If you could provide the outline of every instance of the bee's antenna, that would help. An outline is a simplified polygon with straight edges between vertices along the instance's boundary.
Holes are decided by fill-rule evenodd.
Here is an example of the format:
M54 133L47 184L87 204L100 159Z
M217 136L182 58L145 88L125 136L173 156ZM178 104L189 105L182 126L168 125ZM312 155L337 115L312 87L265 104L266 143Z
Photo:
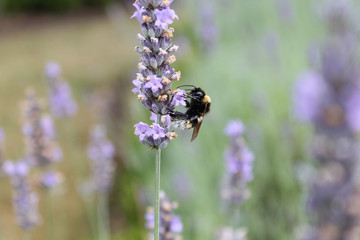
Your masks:
M178 86L178 88L185 87L190 87L197 88L193 85L180 85L182 86Z

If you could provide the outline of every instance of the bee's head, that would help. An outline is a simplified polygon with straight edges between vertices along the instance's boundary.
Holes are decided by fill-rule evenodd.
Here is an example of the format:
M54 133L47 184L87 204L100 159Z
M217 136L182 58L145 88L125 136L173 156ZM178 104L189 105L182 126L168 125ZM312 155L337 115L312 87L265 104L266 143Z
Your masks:
M200 100L207 94L200 88L195 88L191 90L189 94L190 95L195 98Z

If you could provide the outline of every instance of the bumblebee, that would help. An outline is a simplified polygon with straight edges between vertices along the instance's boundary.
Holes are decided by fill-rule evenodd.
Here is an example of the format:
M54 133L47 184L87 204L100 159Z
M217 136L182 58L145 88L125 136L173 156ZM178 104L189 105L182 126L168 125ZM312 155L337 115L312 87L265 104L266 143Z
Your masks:
M172 125L176 128L183 129L189 129L193 128L192 139L191 137L191 142L194 141L198 134L203 121L204 115L210 111L211 100L209 96L205 92L205 91L200 88L196 87L192 85L184 85L179 87L188 86L192 87L192 89L186 89L190 92L185 95L186 99L187 98L186 102L186 106L187 110L185 113L176 111L173 111L170 113Z

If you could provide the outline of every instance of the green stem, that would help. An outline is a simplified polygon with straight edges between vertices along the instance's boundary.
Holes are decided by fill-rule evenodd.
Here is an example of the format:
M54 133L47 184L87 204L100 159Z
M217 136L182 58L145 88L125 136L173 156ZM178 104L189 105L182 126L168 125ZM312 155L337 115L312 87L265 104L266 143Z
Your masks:
M106 193L100 193L99 192L97 202L98 200L97 206L98 204L97 210L98 208L98 225L99 239L104 240L110 240L110 230L109 217L108 198L108 194Z
M90 228L91 235L93 240L95 240L98 235L97 231L96 220L96 213L94 210L94 202L95 198L94 194L91 194L91 196L82 196L83 204L84 202L83 206L84 206L88 221Z
M160 206L160 176L161 156L161 149L157 149L156 152L156 158L155 177L155 225L154 238L155 240L159 240L159 232ZM161 115L159 114L158 113L157 119L157 123L160 124L161 119Z
M53 214L53 210L51 193L51 189L47 189L45 192L46 196L46 224L47 236L47 240L54 240L54 231Z
M241 218L241 214L240 207L237 205L230 205L232 206L230 210L231 222L231 227L232 225L233 229L238 229L236 228L240 227Z

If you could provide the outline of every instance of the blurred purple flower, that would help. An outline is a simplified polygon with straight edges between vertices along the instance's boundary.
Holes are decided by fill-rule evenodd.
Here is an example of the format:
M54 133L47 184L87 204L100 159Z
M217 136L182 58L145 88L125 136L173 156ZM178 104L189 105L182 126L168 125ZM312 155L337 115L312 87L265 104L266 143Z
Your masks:
M285 24L291 23L293 22L296 14L294 3L294 1L290 0L277 0L277 8L278 14L283 23L287 23Z
M218 39L219 31L215 21L216 18L215 13L214 6L211 2L207 2L207 4L200 8L199 9L200 20L199 33L201 34L200 38L201 37L204 49L208 52L213 51L216 43L217 43Z
M181 233L183 230L183 225L181 219L181 217L180 216L174 215L171 221L170 226L170 231L176 233Z
M107 193L110 191L113 184L113 179L115 171L116 166L113 159L115 156L115 148L113 144L107 139L106 134L106 128L100 125L95 126L91 132L91 138L89 146L87 152L88 157L91 161L93 174L92 178L95 185L95 189L99 192Z
M2 169L4 158L4 148L5 134L2 128L0 126L0 178L2 175Z
M356 136L360 127L359 120L360 115L359 76L359 59L357 55L358 33L353 21L355 16L351 10L357 9L347 0L331 0L326 2L326 22L329 32L329 37L322 46L320 52L321 57L318 64L319 74L313 73L306 75L296 87L297 91L295 98L296 109L302 119L309 120L314 127L314 135L311 147L314 158L317 163L316 172L309 182L309 191L307 205L312 221L312 228L307 233L305 239L309 240L328 239L356 239L358 235L360 214L359 208L360 192L357 176L359 153L357 149L358 143Z
M241 121L237 120L231 120L225 129L225 133L230 137L230 145L225 154L226 165L227 171L225 183L222 193L223 198L230 203L235 204L241 203L247 196L248 194L246 183L253 179L253 166L254 156L247 146L242 136L244 130L244 126Z
M30 230L36 226L40 224L40 218L38 214L38 204L39 198L36 193L31 191L26 178L29 172L29 167L24 160L20 160L15 162L8 161L4 163L4 170L10 178L12 185L14 194L13 201L13 207L17 218L17 222L19 226L26 230Z
M72 116L76 113L78 108L77 105L73 99L71 94L71 90L69 85L67 82L63 81L59 81L53 85L50 91L50 103L52 115L57 118L63 118L67 117Z
M230 174L241 174L243 180L247 182L252 180L253 178L252 169L252 165L254 158L254 157L253 153L246 148L240 148L234 151L237 151L235 152L230 151L226 153L227 170Z
M242 122L238 120L230 120L228 124L225 129L225 134L230 137L235 138L239 137L244 133L245 129L245 128Z
M295 86L294 103L295 113L301 120L308 121L313 121L317 118L320 113L320 108L323 102L327 95L327 86L326 86L323 78L318 74L314 72L308 71L300 76Z
M45 75L50 88L49 93L49 99L51 110L52 115L57 118L65 118L74 115L77 111L77 105L73 99L71 93L71 89L69 85L66 81L62 79L61 74L60 66L55 62L51 62L46 65L45 70Z
M161 10L157 9L154 12L154 14L156 18L155 25L162 28L163 29L167 29L168 25L173 23L173 19L179 19L174 10L170 9L170 7L166 7L166 8Z
M20 160L16 162L15 163L11 161L6 161L3 166L4 170L7 174L9 177L14 178L19 177L23 177L27 176L29 172L29 168L28 164L24 161L22 160L21 162Z
M180 236L180 234L183 230L183 225L181 221L181 217L172 212L178 207L178 204L170 201L170 199L166 196L164 192L160 192L160 232L159 239L163 240L168 239L168 236L172 236L171 240L172 239L178 239ZM152 235L154 230L154 223L155 219L154 212L153 208L148 208L145 214L145 227L149 230L149 234Z
M0 143L3 143L5 139L5 134L2 128L0 128Z
M41 103L35 96L34 92L30 91L27 94L27 98L23 109L24 121L22 131L25 137L26 147L28 158L27 158L30 163L39 166L43 166L51 164L60 160L62 156L62 152L55 140L56 135L52 120L50 116L43 114L43 108Z
M40 124L43 131L44 136L48 138L53 139L56 137L56 134L53 120L52 119L49 115L43 115L41 119L40 120Z
M358 89L356 89L350 94L346 104L347 121L351 129L355 132L359 133L360 131L360 90Z
M44 73L47 78L55 79L56 78L60 77L61 73L61 68L58 63L54 61L51 61L46 64Z
M43 174L40 180L40 186L46 188L53 188L57 186L61 183L62 179L62 177L59 173L52 171L48 171Z

